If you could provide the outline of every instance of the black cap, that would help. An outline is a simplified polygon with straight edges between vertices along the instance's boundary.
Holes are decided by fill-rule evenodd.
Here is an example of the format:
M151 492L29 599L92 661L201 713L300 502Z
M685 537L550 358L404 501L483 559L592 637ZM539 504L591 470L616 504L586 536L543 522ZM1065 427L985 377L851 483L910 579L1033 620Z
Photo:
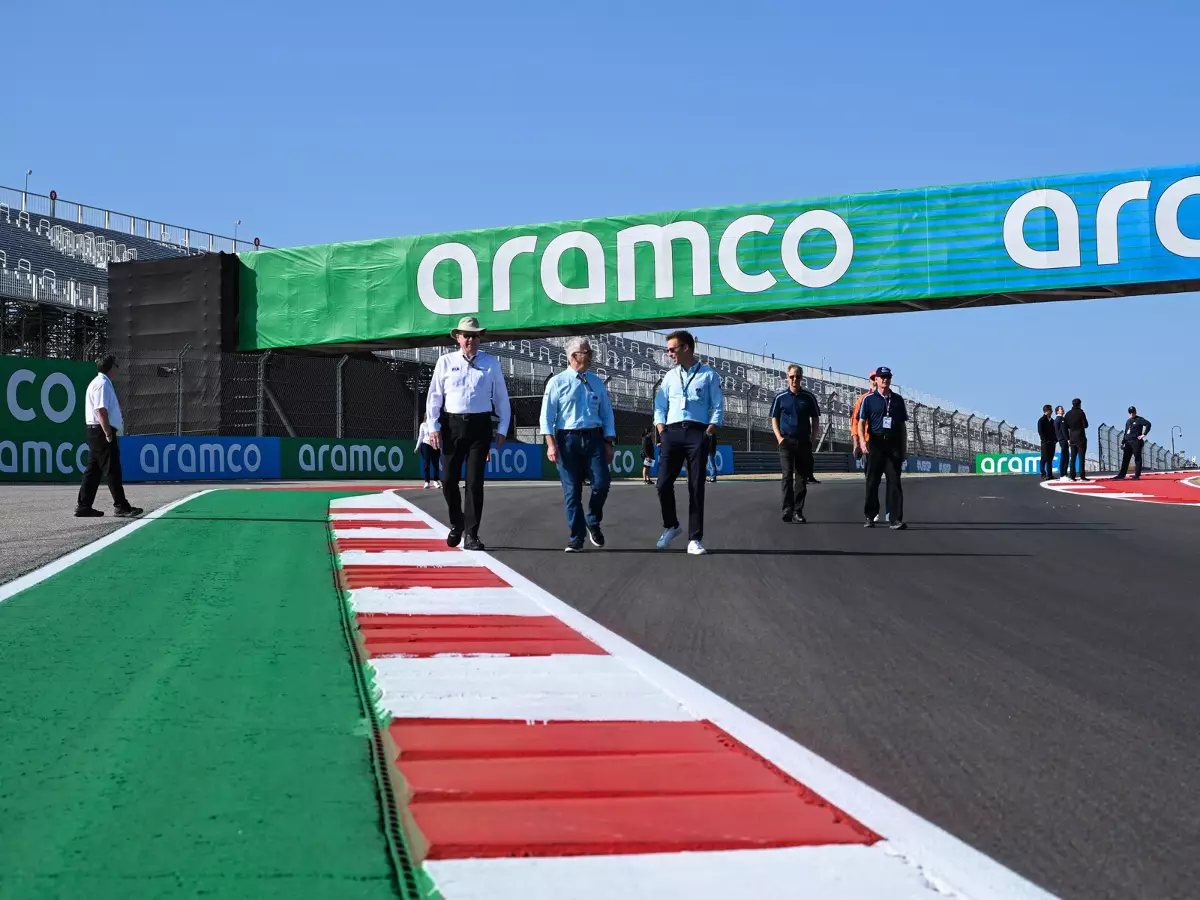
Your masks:
M1128 408L1128 412L1136 414L1136 409L1133 405Z
M875 371L876 378L891 378L892 374L891 369L885 366L880 366Z

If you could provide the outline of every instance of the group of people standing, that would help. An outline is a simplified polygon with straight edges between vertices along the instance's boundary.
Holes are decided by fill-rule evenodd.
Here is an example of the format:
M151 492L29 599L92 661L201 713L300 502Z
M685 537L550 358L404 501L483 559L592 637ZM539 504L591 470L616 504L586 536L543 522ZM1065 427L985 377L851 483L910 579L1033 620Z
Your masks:
M1069 411L1064 412L1064 407L1060 405L1053 409L1049 404L1043 405L1043 414L1037 425L1041 455L1039 475L1044 480L1054 479L1053 460L1057 449L1060 456L1058 479L1090 481L1086 474L1087 431L1089 423L1080 398L1075 398ZM1141 479L1145 440L1151 429L1151 422L1138 414L1135 405L1127 409L1128 416L1122 437L1122 461L1119 472L1114 478L1119 480L1127 478L1130 461L1135 461L1134 479Z

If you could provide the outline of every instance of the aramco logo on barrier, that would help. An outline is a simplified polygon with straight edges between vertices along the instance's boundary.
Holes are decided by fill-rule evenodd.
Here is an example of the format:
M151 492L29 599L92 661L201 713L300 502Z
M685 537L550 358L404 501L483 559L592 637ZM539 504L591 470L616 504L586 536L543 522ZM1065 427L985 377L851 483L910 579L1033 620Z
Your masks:
M980 474L1039 474L1040 458L1039 454L1033 453L1007 454L989 454L977 453L976 458L976 464L975 471Z
M373 441L369 444L350 444L331 442L310 443L306 442L300 445L298 453L299 468L308 473L324 473L328 472L364 474L378 473L397 474L404 468L405 454L400 445Z

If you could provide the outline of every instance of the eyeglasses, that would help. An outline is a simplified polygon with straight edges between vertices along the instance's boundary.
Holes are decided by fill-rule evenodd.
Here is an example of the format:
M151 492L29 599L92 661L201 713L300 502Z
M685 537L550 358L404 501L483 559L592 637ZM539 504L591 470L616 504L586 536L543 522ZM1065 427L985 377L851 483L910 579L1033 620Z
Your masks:
M677 353L683 347L677 346L673 347L671 346L667 346L666 351L669 354L673 355Z
M802 376L790 374L786 376L788 381L789 380L796 380L800 378Z

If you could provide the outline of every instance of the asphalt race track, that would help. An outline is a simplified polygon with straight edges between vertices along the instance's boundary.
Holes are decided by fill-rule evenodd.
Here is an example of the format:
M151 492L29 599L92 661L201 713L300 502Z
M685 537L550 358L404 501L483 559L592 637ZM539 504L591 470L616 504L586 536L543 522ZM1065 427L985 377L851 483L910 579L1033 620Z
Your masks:
M609 547L565 555L566 529L558 486L489 484L481 536L491 553L581 611L1009 867L1067 899L1200 897L1200 581L1194 572L1200 527L1197 509L1074 497L1041 489L1035 479L1013 476L909 479L906 483L907 532L862 529L862 488L857 476L810 487L805 527L779 521L777 483L724 481L708 487L706 557L688 557L681 538L668 553L653 549L661 529L655 490L637 483L614 484L604 525ZM446 521L441 492L415 490L404 495ZM676 485L685 524L686 487Z

